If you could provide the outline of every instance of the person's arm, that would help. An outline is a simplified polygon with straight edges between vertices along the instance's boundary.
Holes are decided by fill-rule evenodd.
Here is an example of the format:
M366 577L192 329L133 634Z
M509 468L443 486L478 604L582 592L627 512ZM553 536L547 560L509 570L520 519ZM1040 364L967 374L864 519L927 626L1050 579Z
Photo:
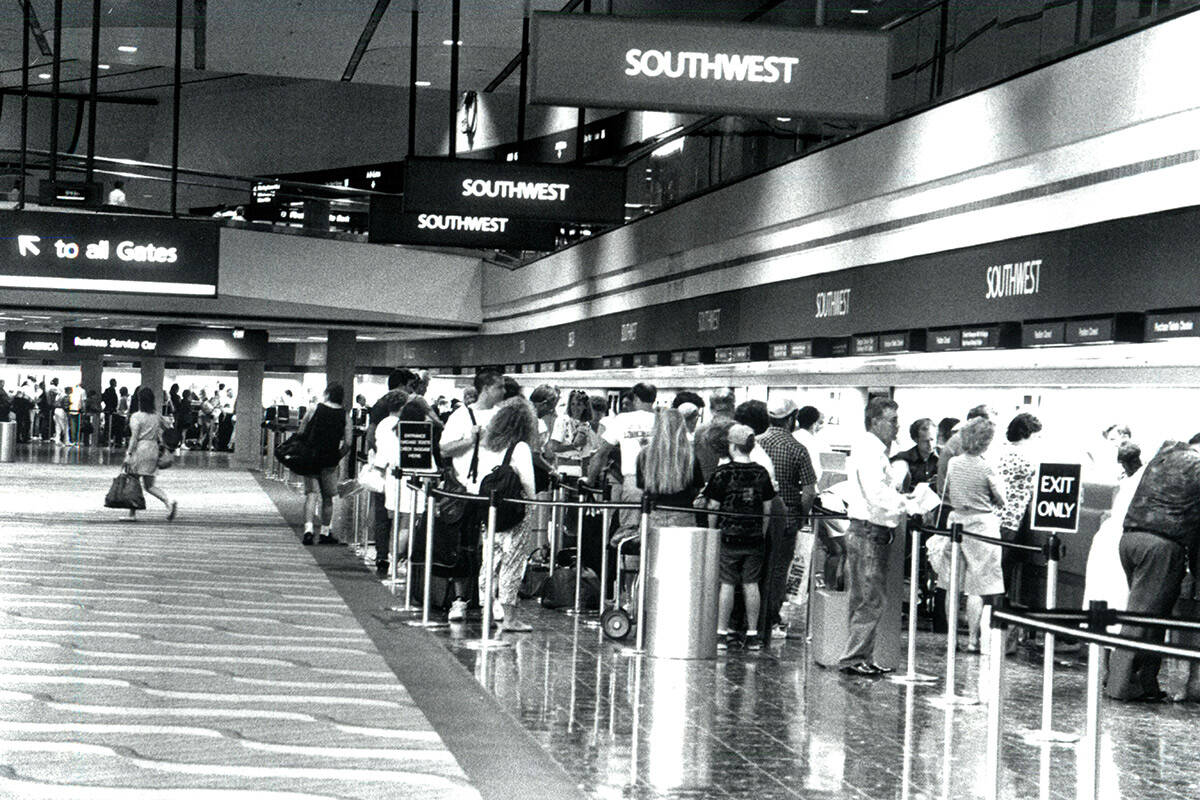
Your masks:
M887 459L879 459L874 452L864 458L861 453L856 460L852 451L851 458L855 463L855 468L850 470L851 477L856 476L869 509L876 509L890 515L897 515L904 512L904 497L891 484L887 469Z
M615 445L611 444L606 439L601 439L599 446L593 455L589 464L588 473L588 482L596 487L602 485L600 480L607 465L609 456Z
M536 495L534 469L533 452L527 443L523 442L517 444L512 455L511 464L517 472L527 499L533 499Z
M765 500L762 504L762 512L763 516L762 525L762 532L764 537L769 536L769 530L771 519L771 506L772 504L770 500Z
M443 456L450 458L456 458L471 449L480 433L480 427L471 423L471 418L464 405L454 412L447 422L443 431L440 447Z
M994 506L999 509L1003 509L1006 504L1006 491L1003 480L996 469L989 462L988 469L987 478L992 501Z

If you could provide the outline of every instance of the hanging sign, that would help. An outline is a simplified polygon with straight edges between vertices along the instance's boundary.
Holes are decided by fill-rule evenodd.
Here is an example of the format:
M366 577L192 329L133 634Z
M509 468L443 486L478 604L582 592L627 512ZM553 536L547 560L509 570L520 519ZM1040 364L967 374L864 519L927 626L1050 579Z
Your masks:
M1077 532L1079 527L1079 509L1081 493L1081 464L1041 463L1037 474L1033 499L1033 516L1031 527L1037 530L1060 532Z
M530 101L539 104L608 108L657 109L724 114L875 120L887 118L891 37L886 33L686 21L559 13L536 13L532 20Z
M451 214L432 212L411 213L403 211L403 201L398 198L375 196L371 198L371 208L368 237L370 242L381 244L403 244L451 247L541 251L554 250L561 224L552 221L532 220L502 216Z
M152 331L133 331L110 329L99 329L66 327L62 333L62 349L64 353L84 353L134 355L154 355L156 350L156 333Z
M12 358L44 358L52 356L58 356L62 351L62 339L60 334L51 333L16 332L10 331L5 334L5 356Z
M523 219L602 224L621 224L625 218L625 171L619 168L492 162L470 159L413 158L407 162L403 206L405 212L417 214L455 215L461 218Z
M159 325L156 331L157 351L156 355L173 358L231 361L265 361L267 356L268 333L264 330L224 329L190 326Z

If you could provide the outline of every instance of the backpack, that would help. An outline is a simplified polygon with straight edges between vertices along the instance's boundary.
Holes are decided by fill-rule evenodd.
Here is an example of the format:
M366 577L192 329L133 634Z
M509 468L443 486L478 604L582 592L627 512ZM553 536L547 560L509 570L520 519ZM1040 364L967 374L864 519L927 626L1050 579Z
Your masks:
M509 531L525 518L526 507L520 504L501 502L505 500L524 498L524 491L519 475L510 462L515 448L518 442L514 442L508 448L501 464L497 466L480 481L478 494L490 498L494 493L498 501L496 512L496 532Z

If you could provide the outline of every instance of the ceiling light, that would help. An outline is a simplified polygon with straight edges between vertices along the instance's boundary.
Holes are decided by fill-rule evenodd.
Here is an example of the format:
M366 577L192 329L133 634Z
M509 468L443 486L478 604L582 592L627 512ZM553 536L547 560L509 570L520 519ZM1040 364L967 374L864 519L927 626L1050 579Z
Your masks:
M445 46L450 46L454 45L454 40L446 39L441 43ZM461 47L463 43L462 40L458 40L457 44Z
M870 9L851 9L849 13L856 14L868 14Z
M789 122L793 119L789 117L776 117L776 121L783 123Z
M44 80L48 80L52 78L52 75L49 73L39 73L37 77Z
M420 80L414 82L414 86L421 87L429 87L432 85L430 81Z
M98 68L102 70L106 70L110 69L110 65L106 64L98 64Z
M118 51L125 53L136 53L138 50L137 46L129 45L122 45L117 47Z

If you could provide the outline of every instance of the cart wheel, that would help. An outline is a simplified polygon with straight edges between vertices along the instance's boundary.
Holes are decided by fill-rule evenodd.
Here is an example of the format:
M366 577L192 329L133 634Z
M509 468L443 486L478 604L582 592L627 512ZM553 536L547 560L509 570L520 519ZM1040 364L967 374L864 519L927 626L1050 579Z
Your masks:
M610 639L619 641L623 640L629 635L632 625L629 615L621 608L606 610L601 616L600 622L603 633Z

